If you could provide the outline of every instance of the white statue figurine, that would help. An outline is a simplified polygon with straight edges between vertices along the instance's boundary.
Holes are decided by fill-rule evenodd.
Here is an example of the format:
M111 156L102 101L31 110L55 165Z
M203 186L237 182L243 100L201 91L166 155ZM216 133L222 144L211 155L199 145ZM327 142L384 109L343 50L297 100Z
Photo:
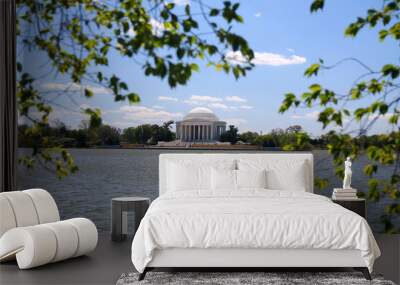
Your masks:
M351 168L352 164L350 156L349 158L348 156L345 162L344 180L343 181L343 189L351 189L351 184L352 172Z

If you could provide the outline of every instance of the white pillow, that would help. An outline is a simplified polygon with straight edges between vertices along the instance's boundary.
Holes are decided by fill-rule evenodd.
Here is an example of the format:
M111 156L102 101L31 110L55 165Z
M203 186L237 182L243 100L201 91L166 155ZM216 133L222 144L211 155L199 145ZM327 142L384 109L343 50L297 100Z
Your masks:
M263 170L237 170L236 172L237 180L236 178L238 188L267 188L267 172L264 168Z
M273 169L268 169L267 174L268 188L273 189L282 190L297 191L306 192L307 186L307 178L305 170L305 162L291 164L289 168L283 167L277 167Z
M310 182L308 181L307 170L308 170L307 165L305 161L295 161L284 159L265 160L257 159L247 160L249 159L240 159L238 162L238 170L257 170L266 169L267 189L277 190L300 191L305 192L308 187Z
M221 190L227 190L229 191L236 190L236 170L228 169L222 169L212 168L211 173L211 186L212 190L216 191Z
M206 189L210 189L211 185L210 180L210 167L204 166L203 167L199 166L187 165L174 163L170 163L168 167L168 181L167 179L168 187L168 191L185 191Z
M213 161L205 160L185 160L170 161L167 165L167 191L176 191L209 190L213 189L212 188L211 168L220 169L233 170L236 166L236 160L217 160Z

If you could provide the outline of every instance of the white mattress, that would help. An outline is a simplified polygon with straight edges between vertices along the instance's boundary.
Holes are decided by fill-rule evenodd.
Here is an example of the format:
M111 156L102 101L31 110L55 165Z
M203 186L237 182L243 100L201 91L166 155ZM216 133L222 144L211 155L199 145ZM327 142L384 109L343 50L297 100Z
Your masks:
M332 202L328 198L318 195L304 192L262 190L251 189L229 194L225 193L219 197L211 196L201 196L190 191L166 193L155 200L144 217L134 238L132 246L132 260L135 267L140 273L151 262L157 250L176 248L181 249L310 249L343 250L358 250L367 267L371 272L374 260L381 254L367 222L360 216Z

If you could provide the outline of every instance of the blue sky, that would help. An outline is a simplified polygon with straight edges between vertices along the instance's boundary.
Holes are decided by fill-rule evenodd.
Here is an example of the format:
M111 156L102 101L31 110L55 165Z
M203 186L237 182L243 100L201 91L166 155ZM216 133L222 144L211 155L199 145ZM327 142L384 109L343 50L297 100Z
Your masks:
M104 122L121 128L146 123L160 123L169 119L178 120L194 107L203 106L210 108L223 120L238 126L240 131L250 130L265 133L274 128L285 128L294 124L300 124L313 135L318 135L322 132L321 125L316 122L317 109L306 109L291 111L284 115L277 113L285 93L292 92L297 94L306 90L307 86L316 82L336 91L347 91L355 78L364 71L355 63L346 63L333 70L326 71L316 78L306 79L303 74L306 67L322 58L328 65L348 57L356 57L375 69L379 69L384 63L398 62L399 48L395 41L388 40L382 43L377 40L377 29L371 31L363 30L356 39L344 37L344 28L358 16L364 16L368 8L380 8L382 1L358 0L327 0L324 11L312 14L308 11L311 1L295 0L241 1L240 13L244 18L245 24L235 26L235 32L244 35L257 55L255 69L245 77L236 81L233 77L206 67L203 63L199 73L195 73L188 84L171 90L166 82L156 78L145 77L140 66L130 60L114 54L110 57L110 66L107 72L119 74L130 86L131 90L140 94L143 102L133 106L126 103L115 103L107 91L101 88L95 89L96 96L88 101L79 92L73 95L73 100L61 98L57 102L63 108L55 106L56 112L52 118L61 120L71 127L76 127L83 118L75 112L81 107L96 107L102 109ZM40 79L40 85L43 90L55 91L69 83L62 79L53 75ZM23 61L32 71L43 64L42 56L33 57L27 53ZM377 123L374 132L382 132L387 130L384 120ZM349 109L355 109L358 105L350 105ZM78 85L71 88L79 89Z

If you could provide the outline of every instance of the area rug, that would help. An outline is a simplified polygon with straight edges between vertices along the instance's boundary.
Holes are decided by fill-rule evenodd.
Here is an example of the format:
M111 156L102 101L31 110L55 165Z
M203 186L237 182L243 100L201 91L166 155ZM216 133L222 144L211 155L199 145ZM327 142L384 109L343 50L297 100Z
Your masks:
M392 281L384 280L380 275L373 275L373 281L366 280L360 272L320 272L316 273L310 272L148 272L144 280L138 282L138 273L131 273L123 274L115 285L140 285L155 284L160 285L169 284L174 285L197 284L230 285L264 284L273 285L321 284L328 285L356 285L360 284L387 285L396 285Z

